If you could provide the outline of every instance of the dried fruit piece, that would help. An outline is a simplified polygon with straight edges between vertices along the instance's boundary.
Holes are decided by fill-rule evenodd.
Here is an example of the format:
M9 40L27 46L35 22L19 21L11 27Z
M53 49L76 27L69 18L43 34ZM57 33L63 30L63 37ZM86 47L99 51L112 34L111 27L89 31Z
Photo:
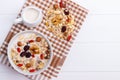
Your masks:
M25 66L26 68L30 68L32 65L29 63L28 62Z
M40 60L41 58L43 61L44 57L44 54L41 54L40 56Z
M69 15L69 10L67 9L65 9L64 12L65 15Z
M22 57L24 57L26 53L27 52L23 52L19 55Z
M20 54L21 50L20 47L19 49L18 47L17 50Z
M34 40L30 40L27 42L31 43L35 41Z
M71 41L69 40L73 37L71 35L67 37L67 41Z
M63 2L63 0L61 0L59 4L60 6L60 8L66 8L66 2Z
M29 45L25 45L27 46L24 46L24 50L26 51L29 50L30 46Z
M33 59L35 56L33 53L32 55Z
M36 37L36 41L39 42L41 41L41 37Z
M66 20L68 23L72 20L68 17Z
M21 67L23 66L23 64L19 64L16 66Z
M20 42L17 42L18 47L19 46L22 46L23 45L22 42L18 41Z
M29 72L35 72L35 69L30 69Z
M26 55L25 53L26 58L30 58L31 57L31 53L30 52L26 52Z
M66 30L66 26L62 26L61 32L65 32Z

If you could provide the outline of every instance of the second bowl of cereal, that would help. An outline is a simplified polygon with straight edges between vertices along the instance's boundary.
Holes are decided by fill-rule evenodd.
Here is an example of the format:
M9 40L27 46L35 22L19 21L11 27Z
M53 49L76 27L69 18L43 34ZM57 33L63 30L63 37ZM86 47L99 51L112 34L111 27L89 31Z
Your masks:
M18 72L23 74L26 75L33 75L41 73L41 72L47 68L50 64L52 57L52 51L50 43L48 39L44 36L38 32L34 31L25 31L21 32L15 35L11 40L8 46L8 52L7 50L8 58L13 68L18 71Z

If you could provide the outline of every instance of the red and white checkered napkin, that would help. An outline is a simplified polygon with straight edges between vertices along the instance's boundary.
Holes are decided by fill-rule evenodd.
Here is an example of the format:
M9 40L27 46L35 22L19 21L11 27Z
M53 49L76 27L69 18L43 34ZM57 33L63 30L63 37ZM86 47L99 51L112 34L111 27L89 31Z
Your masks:
M71 46L76 36L80 29L83 22L84 22L84 18L85 19L88 12L86 9L73 2L69 0L67 0L66 3L71 11L72 14L75 18L75 29L72 35L72 39L69 42L65 40L63 40L57 37L47 30L45 24L45 14L44 16L41 24L38 26L34 28L29 28L22 24L13 25L8 34L0 49L0 62L12 68L8 60L7 55L7 47L10 40L15 34L21 31L29 30L33 30L37 31L41 33L47 37L51 43L53 48L53 53L54 55L52 61L50 65L46 70L41 73L37 75L30 76L26 75L25 76L32 80L49 80L53 77L57 77L57 75L59 72L67 56ZM27 6L33 5L39 7L37 8L41 8L43 11L44 14L49 7L51 5L57 2L57 0L27 0L22 9L26 7ZM18 18L20 15L19 13Z

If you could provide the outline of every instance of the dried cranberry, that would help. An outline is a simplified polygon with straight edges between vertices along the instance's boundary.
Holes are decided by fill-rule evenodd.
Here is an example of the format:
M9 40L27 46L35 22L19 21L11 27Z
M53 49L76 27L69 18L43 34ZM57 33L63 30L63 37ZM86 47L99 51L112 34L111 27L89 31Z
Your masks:
M34 42L34 40L29 40L29 44L30 43Z
M24 65L23 64L19 64L16 66L20 67Z
M69 10L67 9L65 9L64 12L65 15L69 15Z
M44 54L41 54L40 56L40 60L41 58L43 61L44 57Z
M67 41L71 41L69 40L73 37L71 35L67 37Z
M25 45L27 46L24 46L24 50L26 51L29 50L30 46L29 45Z
M26 52L25 56L26 58L30 58L31 57L31 53L30 52Z
M18 47L17 50L20 54L21 50L20 47L19 49Z
M63 0L61 0L59 4L60 6L60 8L66 8L66 2L63 2Z
M32 57L34 58L35 56L33 53Z
M20 56L23 57L25 56L26 52L21 52Z
M28 71L30 72L35 72L35 69L31 69L31 70Z
M66 30L66 26L62 26L61 32L65 32Z

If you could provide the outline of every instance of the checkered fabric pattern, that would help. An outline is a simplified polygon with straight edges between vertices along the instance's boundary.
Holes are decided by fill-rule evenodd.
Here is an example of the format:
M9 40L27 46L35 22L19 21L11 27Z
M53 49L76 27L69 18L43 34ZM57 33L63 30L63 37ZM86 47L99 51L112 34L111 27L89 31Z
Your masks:
M3 65L4 64L9 67L12 68L12 67L9 62L7 56L7 50L8 44L12 37L16 34L22 31L31 30L33 30L41 33L47 37L51 43L53 48L53 54L54 54L53 58L49 67L41 73L37 75L31 75L33 76L24 75L27 77L32 80L49 80L53 77L57 77L57 75L61 69L62 66L68 54L72 44L73 44L73 42L79 31L83 22L84 22L84 18L85 20L87 13L88 15L88 10L69 0L66 1L66 3L70 10L72 15L75 17L75 29L72 35L72 39L69 41L63 40L57 37L46 29L47 27L45 25L45 13L46 11L49 7L51 5L58 2L57 0L27 0L25 3L18 16L19 17L22 10L26 7L32 5L36 6L41 9L43 10L43 19L40 25L37 26L33 28L29 28L22 24L17 24L15 25L14 23L8 34L0 49L0 61Z

